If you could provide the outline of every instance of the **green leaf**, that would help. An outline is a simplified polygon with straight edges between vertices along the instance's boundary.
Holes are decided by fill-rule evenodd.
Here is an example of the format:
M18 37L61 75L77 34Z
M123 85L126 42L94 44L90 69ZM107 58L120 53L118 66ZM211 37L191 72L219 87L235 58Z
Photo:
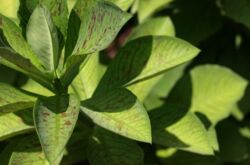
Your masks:
M112 62L109 67L102 79L97 89L96 93L101 92L105 92L113 88L124 86L128 86L160 74L173 67L183 63L193 58L198 54L199 50L188 43L182 40L176 38L164 36L160 36L156 37L147 36L132 41L125 45L120 51L117 56Z
M187 67L187 64L183 64L181 65L176 67L166 72L157 83L152 87L150 92L147 97L144 101L144 103L148 110L151 110L155 108L159 107L164 104L164 99L162 98L166 98L169 94L175 85L178 80L183 76L185 68Z
M29 79L21 88L26 91L39 95L46 96L50 96L54 95L51 91L46 88L45 88L36 82L31 79Z
M5 114L8 113L33 107L35 100L35 98L34 97L23 92L7 84L1 83L0 84L0 116Z
M25 1L25 4L24 4L28 9L30 13L32 13L38 5L42 4L47 7L51 15L53 22L59 30L62 35L63 35L65 39L67 35L68 19L68 15L67 0L56 0L58 1L50 0L44 0L40 1L36 0L31 0L33 1Z
M96 128L94 134L90 140L90 146L88 149L88 159L91 165L119 165L117 164L126 165L142 165L143 163L143 152L141 148L133 141L112 133L103 129L99 128Z
M177 148L183 150L206 155L213 155L213 149L210 143L206 129L202 123L197 116L192 113L180 114L183 107L179 107L175 105L170 105L162 107L156 110L150 111L150 119L152 124L153 138L154 143Z
M70 56L67 60L60 77L60 80L62 84L65 88L68 87L75 78L79 72L80 72L82 67L86 64L87 60L84 60L89 57L86 55L73 55L75 56Z
M76 123L78 117L79 111L79 101L77 97L73 95L62 95L58 96L54 96L46 98L39 98L35 105L34 110L34 115L35 125L39 138L40 142L45 153L47 159L52 165L56 161L63 151L72 133Z
M222 8L227 16L231 18L237 22L241 23L245 25L249 28L250 28L250 22L249 18L250 14L250 4L248 0L235 1L233 0L221 0Z
M147 18L150 16L159 9L167 5L168 4L174 0L156 0L158 1L152 0L139 0L138 7L138 17L140 22L142 22Z
M10 113L0 116L0 141L4 140L6 139L17 135L26 133L34 130L33 123L32 115L32 111L28 109L28 110L19 111L15 113Z
M33 50L38 56L43 65L48 72L53 72L56 68L58 64L59 56L59 43L57 34L57 30L53 23L50 13L47 8L43 5L38 5L33 12L30 18L29 22L27 26L27 40Z
M10 158L9 163L9 165L21 164L24 165L49 165L49 163L46 159L44 154L39 143L39 141L37 137L33 135L26 137L16 141L19 142L13 147L13 151Z
M24 58L18 54L7 48L4 48L0 47L0 63L11 68L21 72L25 74L39 83L45 87L53 91L54 91L53 87L51 83L52 82L52 78L49 75L45 74L44 74L33 65L29 59L30 58Z
M93 122L100 126L116 133L123 136L136 140L151 143L151 128L149 119L146 111L143 106L132 93L125 89L118 89L99 95L100 96L95 96L88 100L82 101L81 106L81 110L89 117L93 120Z
M2 26L4 35L6 38L11 47L12 48L25 59L29 59L31 63L35 66L40 70L43 71L43 68L41 63L39 59L35 53L33 52L31 48L25 40L23 36L22 37L22 32L21 30L16 24L6 17L0 15L1 18L2 16Z
M133 30L129 37L129 40L132 40L141 37L149 35L158 36L175 36L175 31L174 26L170 18L168 17L158 17L150 19L139 25L134 29Z
M81 21L80 26L78 26L78 31L76 31L76 27L72 26L69 27L68 39L66 43L66 58L71 54L87 54L100 51L107 47L113 40L123 25L127 22L131 15L123 11L117 7L111 4L101 0L94 0L88 1L82 0L78 0L74 8L71 13L70 20L73 17L78 17L78 22ZM74 25L76 21L75 20Z
M192 84L193 88L192 95L192 105L190 110L194 112L199 112L207 116L211 123L215 124L219 121L229 116L234 105L241 99L243 95L247 85L247 81L229 69L221 66L213 65L205 65L203 66L197 67L191 71Z
M151 19L142 24L141 24L134 29L130 35L128 40L132 40L137 38L150 35L157 36L174 36L174 27L169 17L160 17L152 19ZM160 75L153 78L129 86L129 90L133 92L141 101L145 101L144 100L149 93L152 87L161 79L163 75Z
M1 3L0 10L0 14L2 14L6 16L6 17L13 18L11 19L17 20L18 18L17 14L19 6L19 1L15 0L7 0L9 1L4 0L0 0L0 5Z
M133 4L134 0L106 0L115 4L123 10L125 11L129 9L129 7Z
M99 61L99 54L91 54L86 64L74 80L71 85L71 88L72 86L74 92L77 93L81 100L83 100L91 97L93 94L98 84L106 69L104 65L102 65Z

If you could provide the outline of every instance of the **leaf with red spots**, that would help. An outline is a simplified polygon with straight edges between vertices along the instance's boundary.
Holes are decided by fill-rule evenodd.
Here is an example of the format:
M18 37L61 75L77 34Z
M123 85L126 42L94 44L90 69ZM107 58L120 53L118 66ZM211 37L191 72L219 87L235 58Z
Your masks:
M122 27L128 20L131 16L127 13L123 11L118 7L110 3L100 0L92 0L88 1L84 0L78 0L70 15L69 22L70 25L68 31L68 36L66 44L66 58L72 54L87 54L100 51L107 47L113 40L116 36L119 31Z
M34 115L35 125L39 138L41 144L44 151L46 157L51 164L52 164L56 161L63 151L72 133L76 123L78 117L79 111L79 101L77 97L73 95L59 95L61 96L56 96L45 98L39 98L35 105L34 110Z
M123 136L136 140L151 143L151 128L149 118L147 113L144 107L138 99L131 92L126 89L117 89L109 92L101 94L102 95L95 96L90 99L81 102L81 110L89 117L93 120L93 122L102 127Z

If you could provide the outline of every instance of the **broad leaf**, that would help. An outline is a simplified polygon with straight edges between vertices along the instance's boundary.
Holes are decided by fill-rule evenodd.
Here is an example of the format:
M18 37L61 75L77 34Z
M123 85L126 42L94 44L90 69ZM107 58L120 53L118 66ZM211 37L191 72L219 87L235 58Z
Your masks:
M22 31L21 30L16 24L6 17L0 15L0 16L2 19L2 26L4 35L6 38L11 47L19 54L24 58L27 59L29 59L32 64L36 66L39 70L43 71L43 68L41 63L39 59L35 53L33 52L31 48L27 43L22 35Z
M139 25L134 29L133 30L129 37L129 40L132 40L141 37L150 35L157 36L175 36L175 31L174 26L170 18L168 17L158 17L150 19L143 23Z
M138 17L140 22L142 22L147 18L150 16L159 9L167 5L168 4L174 0L156 0L158 1L152 0L139 0L138 7Z
M34 130L33 123L32 115L32 111L28 109L29 110L25 110L14 113L10 113L0 116L0 141L17 135L26 133Z
M100 0L94 0L88 1L82 0L78 0L74 8L71 13L70 19L74 19L71 17L78 17L78 21L74 21L74 25L77 22L79 29L77 32L75 26L71 25L68 30L68 39L66 45L66 58L71 54L87 54L99 51L107 47L113 40L123 25L127 22L131 15L125 12L110 3ZM79 27L79 21L81 22ZM70 29L73 28L74 30Z
M192 113L188 113L182 116L179 108L183 108L171 105L160 109L154 110L150 112L150 119L152 123L153 138L153 142L157 144L174 147L183 150L185 150L201 154L209 155L213 155L213 149L210 143L206 128L204 126L200 120Z
M117 87L130 85L152 77L160 74L173 67L183 63L193 58L198 54L199 50L188 43L182 40L175 38L164 36L155 37L147 36L132 41L127 44L120 51L117 56L112 62L109 67L102 79L98 87L96 92L104 92Z
M29 59L30 58L24 58L20 55L7 48L4 48L0 47L0 63L11 68L21 72L25 74L39 83L49 89L53 91L54 90L52 84L51 85L52 79L49 75L45 74L44 74L33 65Z
M231 18L237 22L241 23L245 25L249 28L250 28L250 22L249 18L250 14L250 2L247 0L236 1L232 0L221 0L222 7L225 12L226 15Z
M143 152L141 148L133 141L120 136L100 128L96 128L94 134L90 141L88 153L88 159L91 165L119 165L117 164L126 165L142 165L143 163Z
M100 126L123 136L136 140L151 143L151 128L149 119L146 111L143 106L132 93L125 89L116 89L118 90L113 90L107 93L104 93L98 96L95 96L88 100L82 101L81 106L81 110L88 116L93 120L93 122Z
M192 102L191 111L195 112L199 112L206 115L209 120L214 124L223 119L229 116L234 105L241 99L243 95L247 85L247 81L235 73L228 69L224 67L213 65L207 65L203 66L197 67L191 71L192 87L193 85L192 94Z
M45 153L46 157L51 164L55 163L62 153L72 133L76 123L78 117L79 111L79 101L77 97L73 95L62 95L58 96L54 96L46 98L39 98L35 105L34 110L34 115L35 125L39 138L41 144Z
M134 0L106 0L115 4L123 10L125 11L129 9L129 7L133 4Z
M9 85L2 83L0 83L0 116L4 114L21 110L34 107L33 106L36 98L23 92Z
M33 50L38 56L38 57L47 71L52 72L55 70L58 64L59 56L59 43L57 34L57 30L53 23L50 13L47 8L43 5L38 5L33 12L30 18L29 22L27 26L27 40Z

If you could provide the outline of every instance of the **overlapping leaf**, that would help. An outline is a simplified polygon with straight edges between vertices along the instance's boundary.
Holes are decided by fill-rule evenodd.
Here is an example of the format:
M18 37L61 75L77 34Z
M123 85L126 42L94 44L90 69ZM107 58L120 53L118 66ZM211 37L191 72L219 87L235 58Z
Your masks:
M19 90L18 90L11 86L3 83L0 83L0 115L2 115L6 113L13 112L20 110L26 109L32 107L35 101L35 97L34 97L23 92Z
M25 110L14 113L10 113L0 116L0 140L4 140L6 139L17 135L26 133L34 130L33 123L32 115L32 111L28 109L29 110Z
M103 129L99 128L96 128L94 134L90 140L90 144L88 156L89 162L93 165L115 165L119 164L126 165L142 165L143 163L143 152L141 148L133 141L112 133Z
M105 48L110 44L117 34L121 28L127 21L130 17L130 14L124 12L116 6L101 0L94 0L88 1L82 0L78 0L74 8L71 13L69 22L71 23L71 19L76 26L71 25L68 30L68 37L66 45L66 58L71 54L86 54L96 52L101 50Z
M243 96L247 85L247 81L235 73L230 70L226 68L214 65L207 65L201 66L196 68L191 71L191 75L193 90L191 111L198 112L205 114L210 121L214 124L221 120L225 118L230 114L233 107Z
M188 43L182 40L175 38L165 36L153 37L149 36L147 37L142 37L138 39L134 40L130 42L124 47L120 51L117 56L112 62L109 67L101 81L97 89L96 93L101 92L105 92L113 88L127 85L127 86L155 76L175 66L183 63L193 58L198 54L199 50Z
M145 36L153 35L154 36L174 36L175 32L174 31L174 27L169 17L159 17L157 18L151 19L142 24L138 26L134 29L133 30L128 39L129 40L131 40ZM141 100L143 101L149 93L149 92L154 85L162 78L162 75L149 79L145 81L140 82L130 86L129 89L130 90Z
M104 65L100 64L99 60L99 56L98 54L95 54L91 55L86 64L81 71L74 80L71 86L76 93L80 96L81 100L83 100L92 96L100 80L106 69Z
M79 101L77 97L73 95L61 95L59 96L54 96L46 98L39 98L35 105L34 110L34 115L35 125L39 138L40 142L45 153L46 157L51 164L55 163L58 159L62 153L73 131L75 125L78 118L79 108Z
M50 76L46 74L44 74L34 66L28 58L24 58L18 54L7 48L4 48L0 47L0 63L11 68L21 72L29 76L36 81L45 87L53 91L54 90L52 84L51 85L52 79Z
M83 101L81 104L81 110L88 116L93 120L93 122L100 126L123 136L136 140L151 143L151 128L149 119L146 111L143 106L132 93L125 89L117 89L97 96L93 96L91 99Z

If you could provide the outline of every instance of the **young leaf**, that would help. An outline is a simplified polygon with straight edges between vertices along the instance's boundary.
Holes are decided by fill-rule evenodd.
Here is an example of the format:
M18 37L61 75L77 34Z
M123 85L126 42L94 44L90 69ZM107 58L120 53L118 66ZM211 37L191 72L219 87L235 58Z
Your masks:
M151 128L149 119L146 111L143 106L132 93L125 89L117 89L111 91L107 93L104 93L98 96L95 96L90 99L81 102L81 110L89 117L93 120L93 122L100 126L116 133L123 136L136 140L151 143Z
M11 47L12 48L25 59L29 59L30 62L39 69L39 70L44 71L41 63L39 59L35 53L33 52L31 48L25 40L22 35L22 31L21 30L16 24L6 17L0 15L0 16L2 19L2 26L4 35L6 38Z
M66 44L66 58L71 54L87 54L100 51L107 47L114 39L121 28L128 20L131 15L123 11L117 7L111 4L101 0L94 0L88 1L82 0L78 0L74 8L71 13L71 17L78 17L81 22L78 33L77 35L74 30L69 29L72 28L76 28L70 25L68 32L69 30L68 36L68 40ZM73 37L78 39L76 40L72 40L72 35L76 37ZM72 44L70 43L76 43L76 45ZM69 33L73 31L73 34Z
M34 130L33 123L32 112L29 108L28 110L25 110L19 111L15 113L10 113L0 116L0 141L17 135L26 133Z
M142 22L156 11L160 8L161 8L166 5L173 1L174 0L156 0L158 1L152 0L139 0L138 7L138 17L140 22Z
M105 92L113 88L130 85L152 77L158 75L171 68L178 65L183 63L193 58L198 54L199 50L188 43L182 40L175 38L165 36L161 36L155 37L147 36L134 40L130 42L124 47L120 51L117 56L112 62L109 67L102 79L97 89L96 93L100 92Z
M30 18L29 22L27 26L27 40L29 44L33 50L38 56L38 57L47 71L52 72L56 69L58 63L59 57L59 43L57 34L57 30L53 23L50 13L47 8L43 5L38 5L33 12Z
M0 116L4 114L16 111L34 107L33 106L35 101L35 97L29 95L19 90L18 90L11 86L3 83L0 83Z
M207 65L203 66L197 67L191 71L192 84L193 88L192 101L191 111L198 112L205 114L210 121L214 124L223 119L229 116L234 105L241 99L243 95L247 85L247 81L235 73L228 69L224 67L213 65Z
M40 142L45 153L46 157L51 164L55 163L55 161L59 158L63 151L72 133L76 123L78 117L79 111L79 101L77 97L73 95L62 95L58 96L54 96L46 98L39 98L36 103L34 109L34 117L35 125L39 138Z
M96 128L94 134L90 140L90 142L88 150L88 159L91 165L117 165L119 164L124 165L142 165L143 163L143 152L141 148L133 141L120 136L105 130L99 127L100 128Z

